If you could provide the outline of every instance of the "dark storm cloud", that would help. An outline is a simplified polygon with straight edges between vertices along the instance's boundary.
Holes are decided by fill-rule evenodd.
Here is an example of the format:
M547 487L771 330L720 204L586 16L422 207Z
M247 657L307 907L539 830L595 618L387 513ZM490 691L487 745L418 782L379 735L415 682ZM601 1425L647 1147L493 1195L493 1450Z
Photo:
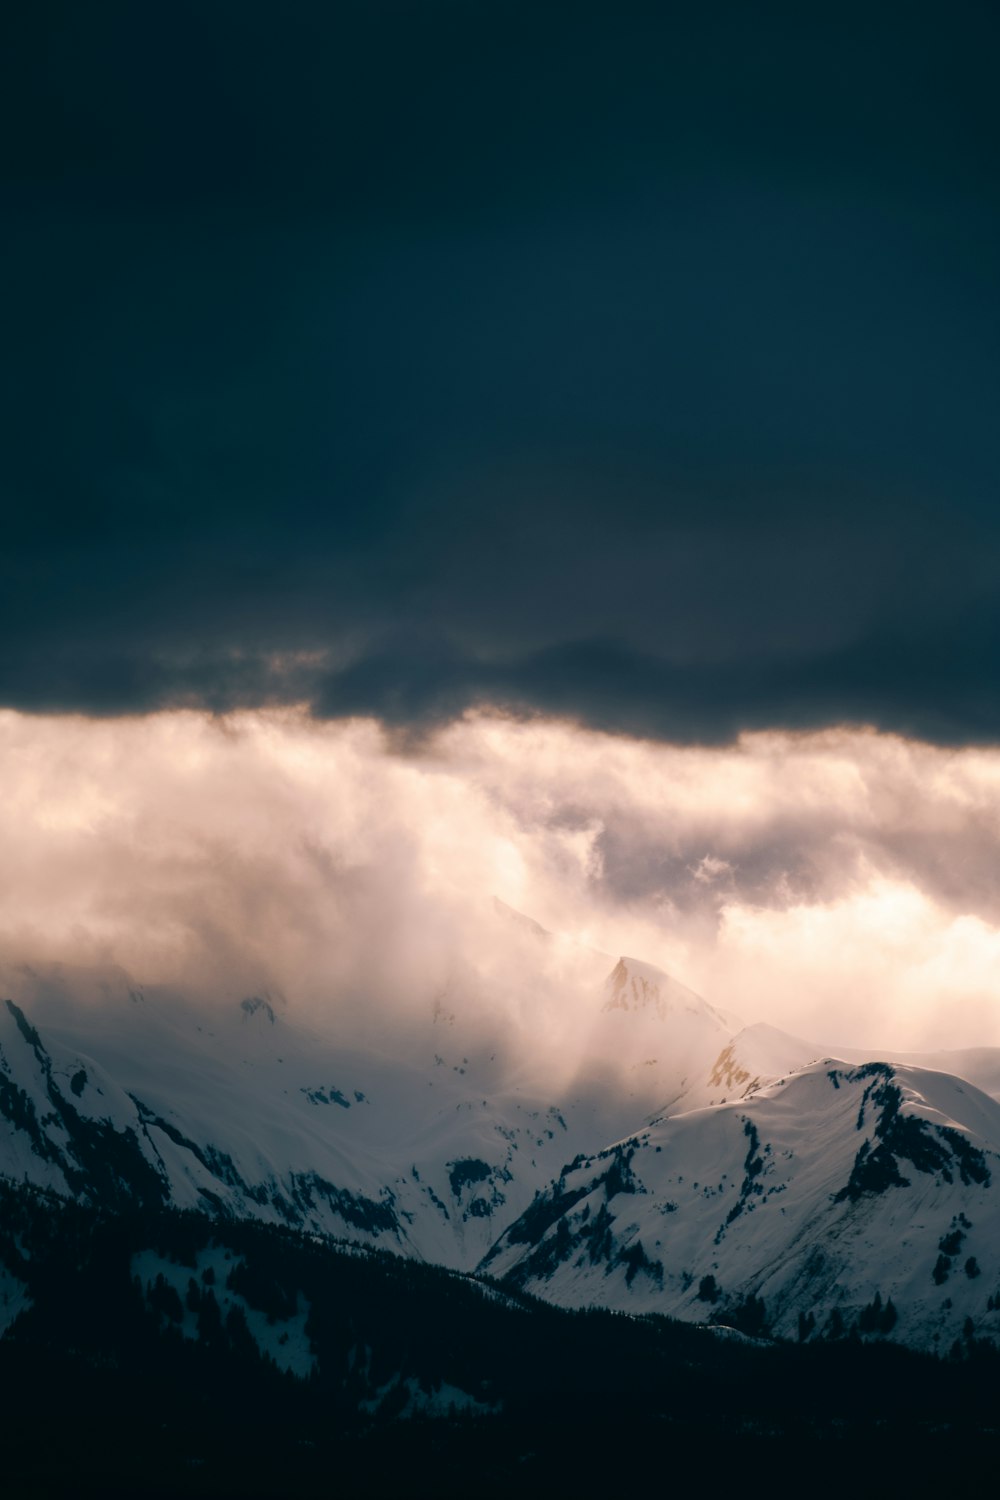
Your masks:
M110 4L23 7L8 45L3 126L4 288L0 701L19 707L118 713L186 703L219 708L305 698L319 715L377 714L395 729L420 731L479 703L571 716L597 726L668 739L725 740L743 728L863 721L948 742L999 738L1000 563L995 59L998 27L993 7L713 7L366 3L310 6Z

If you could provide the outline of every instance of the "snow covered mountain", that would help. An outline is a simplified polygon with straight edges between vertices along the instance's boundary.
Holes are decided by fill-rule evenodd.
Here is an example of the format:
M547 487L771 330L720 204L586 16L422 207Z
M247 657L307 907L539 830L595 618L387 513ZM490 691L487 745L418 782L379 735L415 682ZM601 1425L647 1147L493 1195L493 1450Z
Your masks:
M7 973L0 1008L0 1175L90 1202L113 1206L140 1201L281 1223L464 1269L474 1267L498 1237L572 1157L627 1133L704 1072L731 1034L720 1014L653 966L575 949L555 956L562 984L571 983L578 1014L566 1063L554 1068L550 982L555 938L529 920L497 904L499 960L486 972L458 963L450 980L394 1028L308 1023L272 996L247 996L223 1009L137 986L124 975L72 970ZM536 1048L512 1047L509 1019L514 1004L525 1010Z
M621 957L603 982L602 1003L593 1017L587 1037L582 1071L592 1084L601 1085L631 1103L634 1117L679 1108L710 1072L721 1050L730 1043L739 1024L663 971L635 959Z
M19 998L0 1002L0 1111L7 1126L0 1140L0 1174L110 1208L142 1201L283 1223L467 1269L475 1265L504 1228L573 1155L632 1128L643 1117L630 1100L581 1075L556 1092L515 1057L485 1040L438 998L393 1051L340 1043L335 1032L310 1029L266 997L247 997L227 1010L206 1012L176 996L142 992L123 979L88 998L86 976L70 975L62 985L22 980Z
M566 1306L598 1304L813 1337L858 1325L921 1346L946 1347L973 1328L1000 1335L1000 1265L989 1246L1000 1241L1000 1200L994 1205L1000 1138L1000 1054L996 1048L904 1060L831 1051L766 1025L745 1026L663 972L638 960L558 948L559 940L507 908L497 907L499 957L485 970L466 964L396 1027L343 1030L261 994L210 1009L177 995L143 990L123 976L63 970L6 974L0 1017L0 1178L103 1208L199 1209L221 1218L263 1221L468 1271L477 1267ZM554 1067L554 972L573 1003L569 1044ZM511 1045L513 1006L537 1048Z
M956 1339L1000 1335L1000 1104L966 1082L932 1071L877 1062L856 1066L825 1058L743 1099L660 1120L602 1152L576 1159L498 1242L481 1267L524 1289L566 1306L597 1305L718 1322L792 1338L823 1337L856 1327L863 1333L888 1333L911 1346L948 1349Z
M828 1056L859 1064L878 1059L949 1074L969 1082L995 1099L1000 1099L1000 1048L988 1047L950 1051L912 1052L888 1046L860 1049L808 1041L764 1022L743 1026L734 1021L732 1034L709 1066L687 1079L681 1092L672 1098L666 1098L655 1114L664 1116L747 1097L763 1087Z
M427 1056L408 1060L343 1047L291 1022L269 1001L254 996L210 1020L172 998L135 993L87 1013L67 1012L37 1026L13 999L0 1004L0 1111L7 1127L0 1142L3 1176L110 1208L136 1203L207 1209L224 1216L263 1219L453 1265L475 1264L510 1217L519 1213L583 1138L593 1139L593 1114L581 1102L573 1134L565 1112L507 1076L500 1058L461 1051L448 1028L427 1019ZM42 1019L52 1007L37 1004L31 1014Z

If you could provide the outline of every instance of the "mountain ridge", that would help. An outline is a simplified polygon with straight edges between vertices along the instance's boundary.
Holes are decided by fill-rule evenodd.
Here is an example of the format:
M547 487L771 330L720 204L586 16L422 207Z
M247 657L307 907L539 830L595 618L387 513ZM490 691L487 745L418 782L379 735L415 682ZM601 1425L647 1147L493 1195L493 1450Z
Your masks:
M848 1328L876 1298L893 1298L900 1340L933 1348L961 1336L967 1319L997 1335L988 1298L1000 1305L1000 1268L978 1244L981 1219L993 1224L994 1159L1000 1151L1000 1105L971 1080L886 1057L836 1055L766 1023L740 1025L652 964L591 954L602 976L578 996L580 1062L553 1084L476 1025L477 973L458 970L444 1001L431 997L401 1035L367 1047L303 1022L290 1004L263 991L214 1009L135 985L123 974L76 985L80 976L32 974L25 995L0 1007L0 1177L115 1212L132 1205L201 1210L226 1220L251 1219L466 1271L482 1269L565 1305L598 1305L702 1321L746 1318L745 1306L763 1300L769 1332L798 1338L800 1315L815 1337L837 1314ZM957 1057L988 1083L1000 1074L996 1049L968 1049ZM518 960L558 941L528 919ZM802 1270L802 1246L821 1249L833 1279ZM940 1257L948 1260L949 1297L932 1280ZM812 1161L811 1176L775 1168L791 1159ZM957 1233L965 1250L960 1263L944 1249ZM889 1269L875 1286L869 1267L875 1260ZM899 1142L934 1169L913 1166ZM931 1179L942 1202L926 1206ZM531 983L544 1000L544 970Z

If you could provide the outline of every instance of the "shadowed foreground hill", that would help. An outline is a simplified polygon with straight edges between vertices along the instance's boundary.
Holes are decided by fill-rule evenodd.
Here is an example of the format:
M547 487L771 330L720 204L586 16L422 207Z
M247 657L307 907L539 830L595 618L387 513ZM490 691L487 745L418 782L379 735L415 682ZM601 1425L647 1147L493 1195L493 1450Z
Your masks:
M489 1282L280 1229L158 1210L110 1217L7 1186L0 1209L4 1296L19 1295L21 1308L0 1347L6 1492L15 1495L473 1496L623 1494L634 1484L731 1483L751 1494L797 1472L815 1493L877 1493L889 1457L895 1480L915 1494L969 1482L1000 1453L995 1410L1000 1358L970 1337L942 1361L881 1343L768 1344L657 1318L559 1310Z

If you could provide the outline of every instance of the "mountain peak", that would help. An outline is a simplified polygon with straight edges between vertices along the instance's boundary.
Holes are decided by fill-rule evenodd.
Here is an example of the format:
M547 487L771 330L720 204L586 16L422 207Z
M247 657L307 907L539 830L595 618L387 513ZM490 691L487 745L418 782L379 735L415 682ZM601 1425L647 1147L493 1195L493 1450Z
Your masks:
M545 939L551 938L552 934L534 919L512 907L494 895L493 900L493 907L496 914L517 927L535 937Z
M662 1018L679 1010L714 1014L711 1007L697 994L654 965L622 955L605 981L606 999L602 1010L652 1013Z

